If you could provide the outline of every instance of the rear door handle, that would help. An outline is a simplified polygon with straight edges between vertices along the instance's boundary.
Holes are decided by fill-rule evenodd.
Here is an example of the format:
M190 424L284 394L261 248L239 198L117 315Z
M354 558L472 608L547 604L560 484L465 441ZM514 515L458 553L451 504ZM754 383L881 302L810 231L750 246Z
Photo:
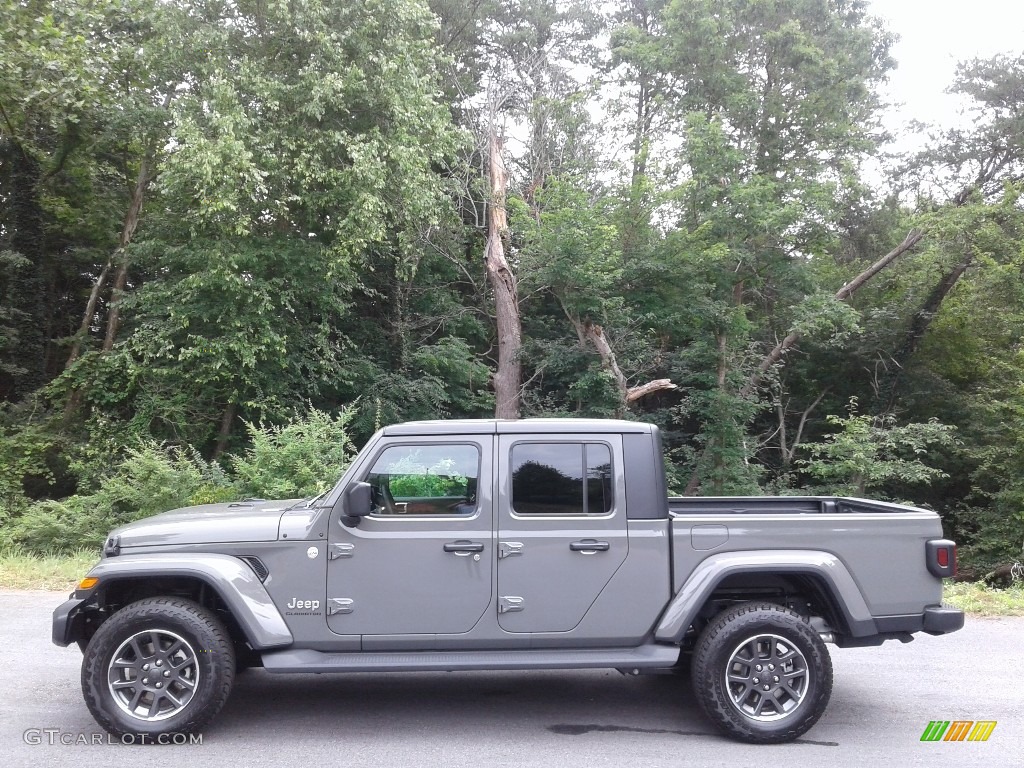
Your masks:
M594 554L599 551L607 551L611 548L608 541L584 540L578 541L571 542L569 546L571 551L578 552L585 554Z
M484 543L466 541L447 542L443 546L444 552L453 553L457 556L466 556L475 553L480 553L484 551Z

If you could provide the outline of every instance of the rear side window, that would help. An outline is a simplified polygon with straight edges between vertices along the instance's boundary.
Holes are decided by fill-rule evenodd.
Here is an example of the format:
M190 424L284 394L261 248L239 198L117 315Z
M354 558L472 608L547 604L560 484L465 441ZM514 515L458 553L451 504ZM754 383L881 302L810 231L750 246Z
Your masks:
M515 443L511 453L512 485L512 506L515 513L523 515L598 515L609 513L613 506L611 453L609 447L602 443L524 443Z

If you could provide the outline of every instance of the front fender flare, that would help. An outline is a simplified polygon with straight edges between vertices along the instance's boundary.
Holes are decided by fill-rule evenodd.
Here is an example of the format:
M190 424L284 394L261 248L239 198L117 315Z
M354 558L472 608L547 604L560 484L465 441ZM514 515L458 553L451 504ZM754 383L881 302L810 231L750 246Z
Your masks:
M255 650L291 645L293 637L285 621L260 580L248 565L236 557L221 554L191 553L155 553L151 554L127 554L105 559L88 572L88 576L99 580L96 590L112 582L128 579L146 579L158 577L189 577L198 579L215 591L235 618L250 644Z
M859 587L842 561L830 553L811 550L757 550L716 554L705 559L697 566L667 607L655 631L656 641L678 643L696 618L702 607L718 585L727 577L734 574L761 572L783 575L792 574L817 576L822 579L834 598L852 636L859 637L877 634L877 628Z

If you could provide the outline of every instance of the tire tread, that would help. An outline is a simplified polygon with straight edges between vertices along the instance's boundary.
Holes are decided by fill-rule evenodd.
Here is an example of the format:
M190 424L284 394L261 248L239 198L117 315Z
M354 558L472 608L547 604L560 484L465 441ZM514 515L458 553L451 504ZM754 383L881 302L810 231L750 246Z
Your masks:
M83 658L81 681L86 705L99 725L115 736L123 737L129 734L139 737L196 733L219 713L229 697L235 674L235 652L233 643L223 622L209 610L189 599L173 597L150 597L127 605L104 622L90 641ZM183 624L204 647L196 650L210 653L209 662L212 666L206 673L215 679L215 688L204 697L206 701L197 707L187 707L184 714L190 715L184 722L176 722L177 716L155 723L142 723L129 727L106 690L106 670L105 658L121 640L118 632L144 626L151 619L162 619ZM173 728L165 725L174 722Z
M831 695L833 677L831 661L823 642L807 621L797 613L779 604L767 602L750 602L725 610L713 619L699 637L693 656L693 686L699 705L709 719L729 735L747 743L766 744L792 741L808 731L822 715ZM747 627L773 621L794 632L806 641L808 648L802 649L812 669L821 668L821 673L812 681L811 700L802 702L806 712L791 725L780 728L766 727L747 720L726 699L727 694L719 679L718 659L723 652L723 644L737 642ZM757 630L772 629L779 631L780 627L763 626Z

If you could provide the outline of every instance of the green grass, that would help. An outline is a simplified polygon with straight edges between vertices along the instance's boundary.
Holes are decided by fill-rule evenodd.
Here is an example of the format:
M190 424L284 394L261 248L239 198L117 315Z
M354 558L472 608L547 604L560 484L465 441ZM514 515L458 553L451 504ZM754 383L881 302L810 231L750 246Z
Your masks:
M962 582L958 583L947 583L944 588L944 601L968 613L986 616L1024 616L1024 585L1018 584L1002 589L989 588L978 582Z
M99 551L86 549L69 554L59 554L44 556L29 553L13 548L0 549L0 589L69 591L99 559Z

